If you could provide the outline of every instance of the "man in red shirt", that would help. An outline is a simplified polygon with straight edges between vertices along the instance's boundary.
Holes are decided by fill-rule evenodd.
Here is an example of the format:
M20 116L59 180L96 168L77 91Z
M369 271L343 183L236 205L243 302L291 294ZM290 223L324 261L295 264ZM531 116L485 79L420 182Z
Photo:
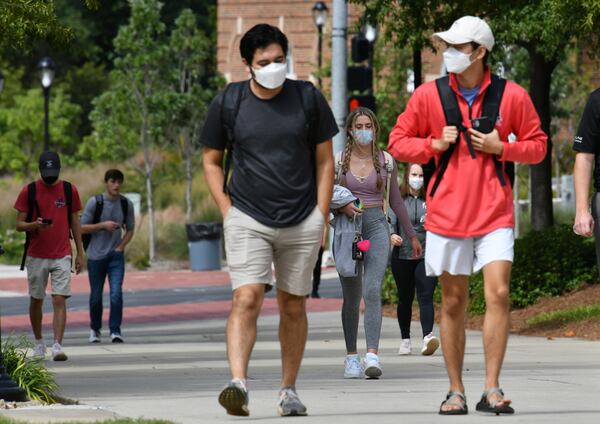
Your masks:
M514 413L499 386L499 376L507 344L509 325L509 281L514 252L514 215L511 189L504 162L538 163L546 156L547 138L541 128L539 118L527 92L515 83L493 76L485 61L494 44L494 37L488 24L479 17L466 16L454 22L450 30L433 35L445 46L444 61L450 78L421 85L413 94L390 135L388 149L400 161L426 163L433 158L437 167L428 185L426 230L426 274L440 277L442 292L441 340L450 384L449 392L439 411L443 415L467 414L467 407L462 378L462 370L465 348L465 313L468 300L468 275L483 269L486 310L483 332L486 372L485 390L477 407L478 411L494 413ZM488 117L487 133L473 130L472 118L482 118L484 98L491 85L500 86L505 83L496 119ZM448 125L436 83L450 87L452 96L456 98L460 119L457 125ZM448 150L449 156L443 178L439 178L442 156ZM516 137L516 143L507 143L511 133Z
M78 212L83 208L76 187L59 179L60 167L60 158L55 152L44 152L39 159L40 179L35 182L35 201L30 221L26 220L29 210L29 185L24 187L20 193L14 206L18 212L16 230L28 233L29 245L26 254L26 265L29 285L30 305L30 319L35 339L34 357L44 358L46 354L46 346L42 336L42 308L49 276L51 277L52 285L54 343L52 347L52 356L55 361L67 361L67 356L61 346L66 323L66 299L71 296L71 264L72 266L70 236L71 232L77 248L77 255L74 262L76 274L81 271L83 250ZM71 189L71 196L67 195L69 185Z

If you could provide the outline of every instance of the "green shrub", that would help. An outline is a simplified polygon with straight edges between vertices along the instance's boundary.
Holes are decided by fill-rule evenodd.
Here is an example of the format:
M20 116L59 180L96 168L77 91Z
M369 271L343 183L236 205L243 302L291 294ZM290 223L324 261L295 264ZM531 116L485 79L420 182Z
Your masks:
M39 401L43 403L55 403L54 398L55 393L58 389L54 376L49 370L45 368L43 360L27 358L27 351L34 346L24 335L18 338L10 337L2 340L2 351L4 358L4 362L7 372L10 376L27 394L30 399Z
M382 287L381 294L382 304L397 304L398 300L398 294L397 289L393 275L390 267L387 267L385 275L382 283Z
M569 225L558 225L539 232L530 232L523 237L515 241L515 257L512 269L510 298L512 307L521 308L535 303L541 296L556 296L574 289L585 283L598 283L598 272L595 253L594 240L590 238L585 238L575 235ZM483 278L481 272L470 277L469 288L470 297L469 312L476 314L484 313L485 303L483 292Z
M0 258L3 263L14 264L20 263L22 257L25 238L25 233L14 230L9 228L4 231L0 231L0 244L3 248L5 252Z
M544 326L565 324L566 323L580 321L592 318L600 317L600 304L595 304L593 305L585 305L570 309L547 312L541 313L528 320L527 323L532 326Z

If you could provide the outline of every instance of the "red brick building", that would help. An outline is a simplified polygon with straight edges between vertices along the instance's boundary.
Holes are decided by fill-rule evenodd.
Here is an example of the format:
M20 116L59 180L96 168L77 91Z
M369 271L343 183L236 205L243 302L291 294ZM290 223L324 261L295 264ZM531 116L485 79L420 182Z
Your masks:
M313 74L317 72L318 46L318 31L313 21L312 10L316 0L218 0L217 24L218 38L218 70L230 81L239 81L249 77L240 57L239 50L240 39L247 30L259 23L267 23L277 26L285 33L289 40L288 69L289 77L315 81ZM323 64L327 64L330 53L332 1L324 1L329 9L329 16L323 32ZM359 9L353 5L349 5L350 22L356 21L360 14Z

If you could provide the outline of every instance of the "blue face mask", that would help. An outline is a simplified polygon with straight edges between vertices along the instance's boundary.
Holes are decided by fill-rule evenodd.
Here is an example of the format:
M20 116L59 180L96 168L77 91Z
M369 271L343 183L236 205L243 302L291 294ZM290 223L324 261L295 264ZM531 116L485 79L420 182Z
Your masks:
M358 130L354 130L354 137L358 144L364 145L368 145L369 144L373 141L373 131L369 129L362 129Z

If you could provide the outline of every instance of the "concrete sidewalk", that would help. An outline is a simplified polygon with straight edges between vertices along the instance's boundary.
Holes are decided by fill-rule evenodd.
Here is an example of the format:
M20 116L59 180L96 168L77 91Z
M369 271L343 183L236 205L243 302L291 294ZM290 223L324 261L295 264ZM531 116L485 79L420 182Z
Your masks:
M224 320L146 325L127 327L125 344L88 345L86 331L69 332L65 345L70 358L66 363L47 363L56 374L63 395L123 416L167 419L181 423L212 423L241 421L277 423L290 421L276 416L277 391L280 375L280 353L277 338L277 316L267 316L260 319L258 339L249 369L250 418L228 417L216 401L217 395L229 376L225 353ZM339 312L310 313L309 340L298 384L298 392L308 408L309 417L298 419L304 423L364 423L370 421L381 423L480 423L485 418L475 413L475 407L482 390L484 370L480 332L468 332L465 378L470 414L459 418L437 416L437 411L447 389L447 381L441 352L429 357L418 356L420 329L413 325L414 356L396 356L399 338L396 320L384 318L380 351L384 374L381 380L346 380L342 379L344 348ZM554 339L511 336L501 384L518 412L509 421L521 423L600 423L600 366L600 343L569 339ZM21 410L18 419L33 419L34 415ZM47 413L47 417L62 418L58 409ZM1 411L0 415L18 418L12 411ZM359 347L365 343L361 328ZM88 418L93 418L93 412L88 412Z

